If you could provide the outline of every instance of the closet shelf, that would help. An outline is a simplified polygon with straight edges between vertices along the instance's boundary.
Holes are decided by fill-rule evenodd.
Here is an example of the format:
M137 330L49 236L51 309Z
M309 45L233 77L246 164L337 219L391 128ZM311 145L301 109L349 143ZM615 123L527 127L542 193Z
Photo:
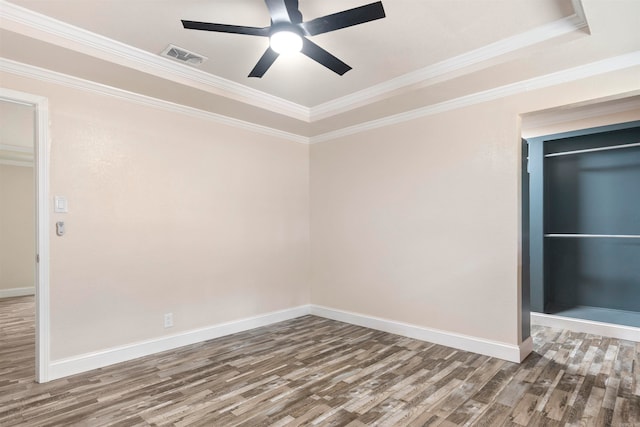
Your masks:
M610 234L583 234L573 233L571 234L545 234L544 237L555 238L611 238L634 239L640 239L640 235L630 235L614 234L616 235Z
M640 147L640 142L636 143L632 143L613 146L600 147L588 149L574 150L570 151L553 153L547 154L543 157L555 157L569 155L596 152L614 150L635 147Z

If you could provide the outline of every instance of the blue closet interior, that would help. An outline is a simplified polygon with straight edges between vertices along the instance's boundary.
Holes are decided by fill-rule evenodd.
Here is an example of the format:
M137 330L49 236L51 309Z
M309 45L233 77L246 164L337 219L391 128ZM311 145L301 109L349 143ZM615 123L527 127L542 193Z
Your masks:
M640 122L628 123L535 138L526 141L529 146L530 282L532 311L604 322L640 327Z

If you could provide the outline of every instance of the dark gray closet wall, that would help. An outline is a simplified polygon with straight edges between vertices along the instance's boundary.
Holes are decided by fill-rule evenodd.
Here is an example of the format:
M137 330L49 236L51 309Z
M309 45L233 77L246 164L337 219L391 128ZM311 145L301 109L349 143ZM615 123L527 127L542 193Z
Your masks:
M640 235L640 146L630 146L640 142L640 122L624 124L543 137L530 140L531 226L531 291L533 311L574 315L587 312L584 307L597 309L598 316L608 310L601 318L590 318L594 320L611 321L636 326L640 317L640 238L633 238ZM637 317L618 314L616 310L639 312ZM585 152L579 151L614 147L626 144L624 148Z

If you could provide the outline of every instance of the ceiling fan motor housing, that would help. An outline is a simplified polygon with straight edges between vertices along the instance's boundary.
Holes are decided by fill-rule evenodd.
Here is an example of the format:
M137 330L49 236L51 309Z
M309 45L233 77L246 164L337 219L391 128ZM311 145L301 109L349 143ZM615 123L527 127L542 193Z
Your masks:
M289 54L298 52L302 49L303 43L302 39L303 33L301 29L296 25L290 24L275 24L277 25L272 25L270 33L270 47L276 52L280 54Z

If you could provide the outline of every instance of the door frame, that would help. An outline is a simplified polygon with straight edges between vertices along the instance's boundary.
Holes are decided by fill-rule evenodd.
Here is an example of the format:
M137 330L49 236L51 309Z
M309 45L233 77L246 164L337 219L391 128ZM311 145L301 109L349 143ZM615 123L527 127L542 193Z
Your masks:
M50 349L50 298L49 289L50 251L49 240L49 154L50 150L48 98L4 88L0 88L0 100L33 106L35 110L34 170L35 178L36 233L35 286L35 346L36 350L35 359L35 380L40 383L49 381Z

